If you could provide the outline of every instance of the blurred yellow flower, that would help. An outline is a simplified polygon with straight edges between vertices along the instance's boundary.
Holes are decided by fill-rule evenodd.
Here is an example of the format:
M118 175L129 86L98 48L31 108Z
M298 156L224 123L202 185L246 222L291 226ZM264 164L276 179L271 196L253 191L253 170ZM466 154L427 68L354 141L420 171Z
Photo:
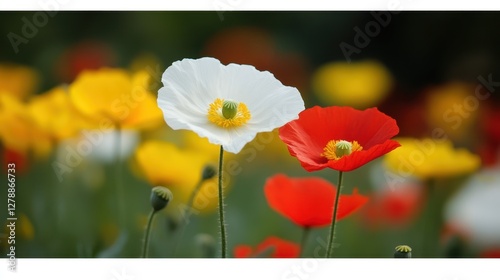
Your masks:
M50 153L52 146L52 140L49 135L38 127L29 112L26 105L13 97L14 96L0 94L0 140L6 148L11 149L22 154L26 154L30 151L34 152L35 156L44 157Z
M75 107L82 113L98 122L108 120L121 128L153 128L162 124L163 117L161 111L158 107L156 101L156 97L149 89L149 81L150 77L146 71L140 71L132 75L126 71L121 69L114 69L105 68L95 71L83 71L69 87L70 97Z
M120 232L119 228L116 224L110 223L104 223L100 226L99 231L100 242L101 240L105 246L110 246L114 244L118 238Z
M321 102L330 105L351 106L359 109L363 109L378 105L387 95L392 87L393 79L387 68L382 64L376 61L369 60L365 61L355 62L350 63L344 62L334 62L326 64L317 69L313 75L312 84L313 90Z
M74 107L67 92L67 88L60 86L40 95L35 96L31 98L28 107L33 118L39 127L51 135L57 140L65 139L70 137L77 136L79 131L83 128L90 128L91 124L84 118L81 115Z
M398 176L414 176L424 180L432 178L443 178L455 176L472 172L479 168L480 164L480 157L471 153L465 149L455 149L451 141L447 140L436 140L429 138L422 139L408 138L398 138L397 140L401 145L401 147L387 154L384 158L384 162L388 169Z
M426 107L427 113L426 118L430 127L435 128L440 128L444 130L445 134L453 139L459 139L468 135L468 133L477 119L479 103L474 94L474 86L464 83L454 82L430 89L427 96L427 102Z
M0 64L0 94L8 94L20 100L24 100L30 95L34 93L37 87L39 82L39 78L38 73L34 70L28 67L18 65L10 64Z
M21 237L26 240L32 240L34 237L35 233L33 225L28 216L23 213L21 213L18 220L18 231Z
M191 150L181 150L171 143L160 141L153 140L143 143L136 151L135 158L140 169L150 184L154 187L158 185L167 187L172 191L174 198L172 202L172 206L167 207L167 210L179 211L179 206L184 212L183 204L185 207L191 195L196 186L200 181L203 168L207 164L214 164L209 155ZM214 178L205 181L202 185L196 196L192 207L199 212L209 212L216 209L218 200L216 175Z
M218 163L219 158L220 154L220 146L210 143L207 138L202 138L192 131L188 130L182 130L182 140L180 144L183 148L197 153L206 155L213 163ZM223 157L228 160L237 156L237 154L228 153Z

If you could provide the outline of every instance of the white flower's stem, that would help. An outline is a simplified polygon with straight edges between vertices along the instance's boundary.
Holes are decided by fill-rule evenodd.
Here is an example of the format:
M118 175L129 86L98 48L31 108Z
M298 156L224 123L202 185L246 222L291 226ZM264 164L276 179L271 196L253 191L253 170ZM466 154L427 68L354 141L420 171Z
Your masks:
M222 183L223 182L222 177L223 169L222 171L223 163L223 154L224 152L222 144L220 148L219 167L218 179L219 203L219 220L220 226L221 248L221 256L222 258L226 258L226 247L227 247L225 223L224 214L224 199Z

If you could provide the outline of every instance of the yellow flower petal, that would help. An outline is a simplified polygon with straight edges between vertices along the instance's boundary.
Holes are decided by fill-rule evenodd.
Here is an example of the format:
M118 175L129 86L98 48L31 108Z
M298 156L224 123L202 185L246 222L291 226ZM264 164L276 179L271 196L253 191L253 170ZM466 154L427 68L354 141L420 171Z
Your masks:
M12 65L4 64L0 66L0 91L3 94L8 94L14 97L19 100L25 99L30 95L34 93L38 85L39 81L39 77L38 73L34 70L28 67L17 65Z
M351 106L359 109L363 109L378 105L387 95L392 86L392 77L388 70L380 63L375 61L349 62L333 62L322 66L314 73L312 83L313 89L319 99L327 105L340 105Z
M467 136L476 120L478 111L479 101L474 95L474 86L463 83L452 83L433 88L427 93L427 120L430 126L444 129L445 134L453 139L459 139Z
M154 186L159 185L169 187L179 185L184 185L195 186L201 177L202 170L205 164L209 162L207 156L191 151L185 151L181 150L171 143L153 140L144 143L137 149L135 157L140 168L149 182Z
M461 175L475 171L480 165L480 157L471 153L465 149L455 149L450 141L446 140L436 140L428 138L424 139L404 138L394 139L401 144L401 147L391 152L384 157L384 162L389 169L398 176L406 177L407 176L414 176L424 180L432 178L443 178Z
M75 107L85 115L98 121L108 119L123 128L138 128L149 127L161 124L162 114L155 102L155 97L149 90L149 78L147 72L139 72L132 76L124 70L105 68L95 71L86 71L79 75L75 82L69 88L71 99Z
M141 145L136 152L136 160L139 167L144 175L152 186L160 185L168 187L172 191L174 198L171 204L166 210L181 215L187 210L187 204L192 193L201 178L201 172L206 164L214 164L209 155L192 150L181 150L171 143L160 141L151 140ZM217 175L215 177L204 182L196 196L193 205L194 211L203 213L215 210L218 204L218 192ZM227 184L223 187L227 190Z
M52 146L52 140L49 134L48 134L39 128L26 107L26 105L9 95L4 95L0 94L0 139L5 147L26 155L29 151L33 151L36 157L45 157L50 153Z
M48 92L34 97L30 101L28 108L34 120L41 129L52 135L55 139L60 140L75 136L77 135L81 128L90 128L92 125L78 113L71 102L71 101L65 87L56 87Z

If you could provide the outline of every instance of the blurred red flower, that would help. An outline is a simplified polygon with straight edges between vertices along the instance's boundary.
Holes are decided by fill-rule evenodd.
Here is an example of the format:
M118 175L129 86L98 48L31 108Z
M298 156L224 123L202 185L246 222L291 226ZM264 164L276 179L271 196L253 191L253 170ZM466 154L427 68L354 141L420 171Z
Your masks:
M300 247L298 244L278 238L278 237L271 236L266 239L261 243L254 249L250 246L246 245L239 245L234 248L234 257L238 258L261 257L284 258L295 258L299 256L300 252Z
M500 158L500 125L498 125L500 122L500 106L489 104L484 111L482 115L481 126L482 131L484 136L481 141L477 148L482 160L483 166L493 166L499 162Z
M28 156L14 150L9 149L5 149L3 153L3 166L7 166L9 164L15 164L15 169L17 173L23 173L27 171L29 166L29 163Z
M386 188L373 196L372 199L365 208L363 212L365 217L370 224L376 224L379 222L396 226L401 226L406 225L416 217L422 208L423 196L422 187L417 185L409 185L405 186L398 186L394 189Z
M316 106L300 112L299 119L290 122L280 128L279 133L281 140L287 144L290 154L296 157L307 171L314 171L323 169L327 167L340 171L351 171L391 151L400 146L398 142L389 139L399 133L399 129L394 119L382 113L376 107L361 111L348 107L333 106L324 108Z
M492 249L491 249L481 252L480 257L483 258L500 258L500 248L494 248Z
M60 57L56 66L56 74L61 81L66 82L71 82L84 70L96 70L105 67L109 67L114 65L116 60L116 54L111 46L99 41L81 41L67 49Z
M336 194L336 190L334 186L324 179L316 177L304 178L290 178L282 174L279 174L272 177L267 180L264 188L266 198L271 208L294 222L300 226L305 227L319 227L329 225L332 219L334 202L334 198ZM358 209L368 201L368 197L358 194L357 189L354 189L352 195L340 195L339 207L337 214L337 220L344 218Z
M233 63L254 65L257 70L267 70L274 74L283 84L296 87L304 94L308 86L308 61L299 53L280 50L273 35L264 29L260 28L245 26L241 26L221 30L208 40L203 53L207 56L215 57L225 64Z

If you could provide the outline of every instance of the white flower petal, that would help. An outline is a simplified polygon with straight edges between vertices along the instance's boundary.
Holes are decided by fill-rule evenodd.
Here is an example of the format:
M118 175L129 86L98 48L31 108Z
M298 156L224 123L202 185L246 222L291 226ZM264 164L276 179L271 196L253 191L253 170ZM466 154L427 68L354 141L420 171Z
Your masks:
M197 60L187 59L173 63L165 72L162 77L163 87L159 90L158 103L163 112L165 120L172 129L188 129L196 132L199 136L208 138L211 143L223 145L225 150L233 153L237 153L260 132L270 131L290 121L298 118L298 114L304 109L304 103L297 89L285 86L268 71L259 71L252 66L246 65L231 64L224 66L217 60L213 58L202 58ZM248 123L240 127L224 129L208 121L207 113L210 105L217 98L232 100L245 103L251 114L251 118Z
M448 202L445 209L445 213L446 220L450 223L466 230L472 244L483 249L500 246L500 207L500 173L498 167L488 169L484 169L471 177L464 185Z

